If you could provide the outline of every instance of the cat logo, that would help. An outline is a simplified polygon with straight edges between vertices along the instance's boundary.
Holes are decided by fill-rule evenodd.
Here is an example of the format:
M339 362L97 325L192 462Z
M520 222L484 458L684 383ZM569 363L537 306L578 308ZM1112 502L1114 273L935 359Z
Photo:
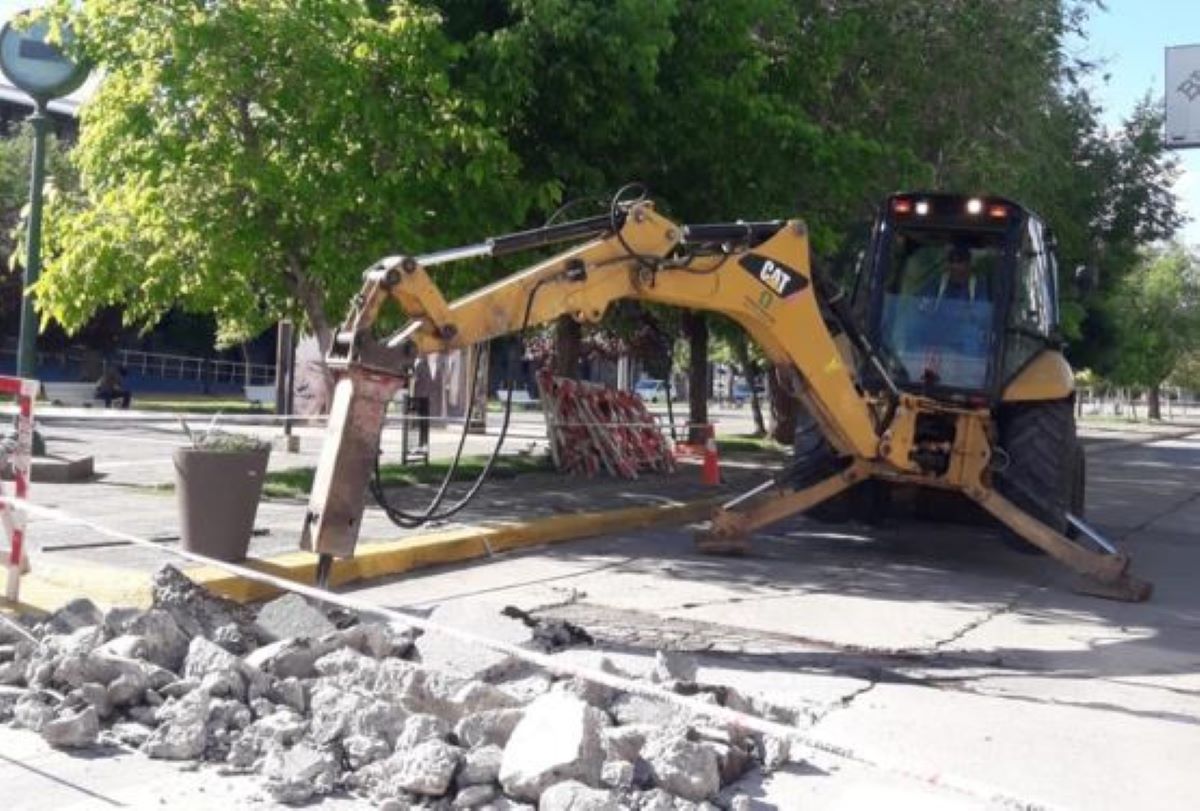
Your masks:
M780 262L760 255L751 253L746 255L739 260L739 264L778 297L785 298L804 289L809 281L800 273Z

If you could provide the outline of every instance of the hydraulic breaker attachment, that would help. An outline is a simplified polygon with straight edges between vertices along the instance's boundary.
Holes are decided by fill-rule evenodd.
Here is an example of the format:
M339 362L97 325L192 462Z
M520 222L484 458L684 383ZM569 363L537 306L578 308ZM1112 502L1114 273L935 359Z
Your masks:
M351 364L336 384L327 431L302 532L301 548L322 555L318 576L327 575L329 557L353 557L363 511L363 502L379 451L379 442L388 404L402 383L399 377L379 373Z

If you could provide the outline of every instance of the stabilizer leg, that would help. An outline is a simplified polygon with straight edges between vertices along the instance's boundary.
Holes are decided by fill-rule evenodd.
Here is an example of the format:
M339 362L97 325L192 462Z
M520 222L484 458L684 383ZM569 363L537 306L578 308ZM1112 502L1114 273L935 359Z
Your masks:
M1150 598L1153 585L1129 574L1130 558L1108 542L1096 543L1105 551L1096 552L1081 545L1056 532L1021 509L994 490L970 488L964 492L982 507L1028 542L1038 547L1080 576L1081 582L1075 590L1091 595L1128 602L1141 602Z
M783 489L774 483L762 485L732 500L715 511L709 529L696 533L695 541L698 551L707 554L744 554L749 551L749 535L761 528L807 510L837 495L864 477L864 470L860 464L856 463L838 473L800 490ZM746 511L735 512L733 508L763 492L774 489L772 493Z

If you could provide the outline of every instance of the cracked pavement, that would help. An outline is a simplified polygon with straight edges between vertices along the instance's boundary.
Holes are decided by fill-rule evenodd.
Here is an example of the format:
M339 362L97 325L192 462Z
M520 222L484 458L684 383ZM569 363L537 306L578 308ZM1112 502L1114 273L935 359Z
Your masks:
M1156 583L1155 596L1144 605L1118 603L1073 593L1073 577L1046 558L1015 553L989 528L896 521L880 527L827 526L796 519L755 537L752 554L738 560L697 555L688 529L654 530L511 554L357 589L355 595L407 610L460 600L492 602L579 624L597 640L596 649L573 649L557 654L593 665L602 654L632 673L649 673L657 649L688 651L699 663L697 682L729 685L767 705L786 710L809 735L875 765L818 752L762 781L751 792L758 807L821 809L875 806L941 808L1010 806L1088 808L1195 808L1195 766L1200 752L1200 535L1200 435L1128 445L1090 444L1088 519L1133 554L1133 572ZM977 790L953 790L928 782L937 774Z

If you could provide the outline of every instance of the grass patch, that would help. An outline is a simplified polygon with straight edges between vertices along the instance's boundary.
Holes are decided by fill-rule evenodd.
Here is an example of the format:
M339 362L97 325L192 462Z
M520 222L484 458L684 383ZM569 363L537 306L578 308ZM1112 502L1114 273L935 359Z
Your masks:
M760 437L744 434L736 435L718 435L716 439L719 452L766 453L782 453L786 450L784 446L776 442L769 437Z
M222 398L199 396L167 396L159 397L151 395L145 397L135 396L132 405L133 409L155 412L174 412L208 414L227 413L273 413L272 409L256 406L242 398Z
M385 464L381 470L385 486L392 487L411 486L417 484L440 484L449 468L449 461L434 461L426 465L413 465ZM267 472L264 483L264 495L279 498L306 498L311 491L316 469L310 467ZM490 474L492 478L510 479L522 474L553 471L552 463L548 455L532 456L505 456L498 459ZM452 481L473 481L483 469L487 458L483 455L472 455L461 458Z

